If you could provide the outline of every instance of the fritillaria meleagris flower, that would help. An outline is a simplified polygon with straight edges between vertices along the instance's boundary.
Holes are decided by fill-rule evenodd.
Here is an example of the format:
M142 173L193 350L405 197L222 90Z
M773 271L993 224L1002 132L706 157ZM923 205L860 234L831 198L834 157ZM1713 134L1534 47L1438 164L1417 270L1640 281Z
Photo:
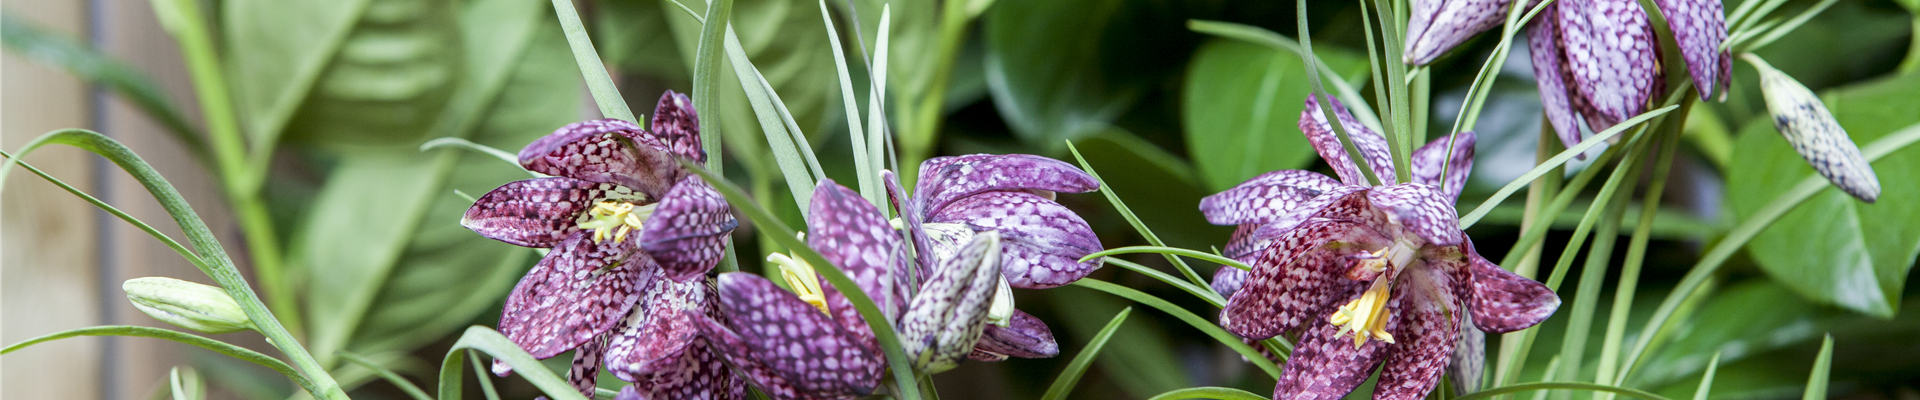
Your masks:
M1100 267L1104 260L1078 260L1103 248L1088 224L1075 213L1054 201L1056 192L1083 193L1099 189L1094 177L1064 162L1043 157L1021 154L997 155L975 154L930 159L922 163L913 199L906 199L897 186L890 189L919 250L920 265L935 265L934 260L949 258L977 233L997 232L1004 246L1004 286L1013 288L1044 289L1070 284ZM1057 355L1058 347L1046 325L1030 315L1012 308L1011 291L1004 288L995 301L994 321L969 357L984 361L1000 361L1008 357L1041 358Z
M1822 101L1810 90L1791 77L1772 67L1762 59L1749 53L1743 56L1759 71L1762 91L1777 130L1800 155L1820 174L1845 192L1867 203L1874 203L1881 190L1876 174L1857 146Z
M769 258L780 266L791 292L769 280L749 273L724 273L717 279L725 320L701 319L699 327L718 344L728 364L767 394L777 399L846 399L873 393L887 364L873 332L845 294L820 278L813 268L839 268L868 296L891 324L897 322L903 349L924 371L935 372L969 353L980 334L1000 276L1001 245L996 234L981 235L967 244L955 256L927 269L931 274L913 295L906 293L909 260L903 242L881 212L855 192L824 179L814 191L807 220L811 233L803 238L833 266L814 266L796 258L777 255Z
M679 166L677 159L705 160L699 140L697 116L686 96L668 91L658 104L650 131L626 121L603 119L570 124L528 145L518 154L523 168L551 176L512 182L481 196L465 214L461 224L486 237L521 246L552 249L517 284L504 306L499 328L509 339L539 359L576 349L571 381L589 396L603 356L609 368L623 378L642 380L642 389L661 394L704 392L711 388L737 387L691 330L687 315L710 312L704 274L721 258L724 237L737 225L721 195ZM511 370L496 360L494 371L503 375Z
M1560 303L1556 295L1539 283L1502 269L1479 256L1458 226L1453 205L1471 167L1474 136L1470 131L1438 139L1417 150L1411 162L1413 182L1369 186L1311 98L1299 126L1340 179L1300 170L1274 171L1202 200L1200 208L1211 223L1240 226L1223 253L1253 265L1251 273L1228 267L1217 273L1214 288L1231 294L1219 321L1228 331L1250 339L1263 339L1289 332L1299 332L1299 342L1279 378L1274 399L1338 399L1348 394L1379 365L1385 364L1374 393L1376 399L1420 399L1430 392L1453 359L1464 330L1508 332L1530 327L1550 316ZM1395 177L1382 137L1354 121L1336 101L1333 106L1355 144L1378 177ZM1464 363L1475 363L1480 357L1462 357ZM1480 365L1465 365L1470 371L1477 374Z
M1591 131L1601 131L1645 111L1653 97L1663 91L1660 50L1648 15L1636 0L1557 0L1528 24L1529 47L1544 107L1554 128L1568 147L1578 143L1582 138L1576 118L1583 118ZM1721 0L1657 0L1653 1L1665 17L1703 100L1730 83L1731 54L1720 49L1728 34ZM1408 28L1404 62L1422 66L1481 32L1503 23L1513 0L1414 0Z

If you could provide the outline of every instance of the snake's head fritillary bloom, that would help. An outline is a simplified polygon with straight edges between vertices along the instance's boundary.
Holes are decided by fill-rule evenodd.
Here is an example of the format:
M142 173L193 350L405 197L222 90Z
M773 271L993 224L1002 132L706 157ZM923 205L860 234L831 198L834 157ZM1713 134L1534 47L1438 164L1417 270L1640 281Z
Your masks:
M658 297L642 289L659 286L656 277L679 283L700 282L721 257L725 237L737 224L721 194L680 167L677 159L704 160L697 130L697 117L687 96L667 91L657 107L652 131L626 121L607 119L569 124L525 147L518 155L523 168L551 176L512 182L481 196L462 218L462 225L486 237L517 245L551 249L516 286L505 304L499 328L508 338L539 359L577 349L575 364L588 367L571 378L588 391L597 372L600 348L641 299ZM496 363L496 373L507 373L505 365Z
M1566 146L1571 147L1583 140L1578 122L1583 119L1590 130L1599 132L1647 110L1658 94L1665 91L1660 48L1646 11L1635 0L1569 0L1552 3L1528 25L1529 47L1542 102L1549 120ZM1723 95L1731 80L1731 54L1719 48L1728 36L1720 0L1655 0L1667 20L1701 98L1710 98L1717 90Z
M1506 333L1539 323L1556 309L1560 300L1543 285L1499 268L1479 256L1458 226L1453 205L1471 167L1474 136L1470 131L1443 137L1418 149L1411 161L1413 182L1369 186L1320 112L1319 103L1309 100L1301 122L1302 131L1338 174L1338 180L1307 171L1277 171L1259 176L1227 191L1203 199L1200 209L1212 224L1240 226L1224 253L1253 265L1251 273L1229 268L1216 274L1215 289L1231 293L1219 321L1229 331L1249 339L1263 339L1296 330L1302 335L1275 388L1275 399L1337 399L1346 395L1383 364L1375 399L1418 399L1430 392L1454 357L1464 328ZM1395 177L1382 137L1359 124L1347 122L1349 136L1378 177ZM1336 101L1333 108L1342 120L1350 119Z

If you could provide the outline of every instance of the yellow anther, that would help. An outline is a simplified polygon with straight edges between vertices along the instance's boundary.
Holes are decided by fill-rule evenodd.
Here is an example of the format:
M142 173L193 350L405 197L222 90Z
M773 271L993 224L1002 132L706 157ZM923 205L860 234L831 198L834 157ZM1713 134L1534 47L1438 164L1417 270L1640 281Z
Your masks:
M791 257L785 254L773 253L766 260L780 267L781 274L790 287L798 296L802 300L817 307L822 313L831 313L826 303L823 290L820 286L818 276L811 265L802 259Z
M610 233L616 242L624 242L628 233L643 228L646 220L655 212L656 203L640 206L624 201L605 200L597 203L593 209L583 215L577 224L577 228L592 230L594 243L604 242Z
M1395 343L1393 336L1385 331L1385 324L1390 315L1385 312L1385 306L1390 298L1390 284L1384 284L1385 279L1376 281L1372 287L1359 298L1342 306L1329 317L1329 322L1342 328L1337 335L1343 335L1349 332L1353 333L1355 347L1360 348L1368 339L1377 339L1389 343Z

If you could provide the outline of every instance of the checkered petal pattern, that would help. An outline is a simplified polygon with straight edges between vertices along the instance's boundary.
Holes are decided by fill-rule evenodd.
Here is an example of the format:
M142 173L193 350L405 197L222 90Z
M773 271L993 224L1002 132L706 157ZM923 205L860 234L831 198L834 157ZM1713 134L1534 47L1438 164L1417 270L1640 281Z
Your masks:
M1023 358L1049 358L1058 355L1060 349L1049 328L1036 317L1015 309L1006 327L987 325L969 357L976 360L989 361L1000 361L1009 356Z
M503 309L499 329L511 340L537 358L548 358L579 346L612 329L629 311L639 297L638 289L646 285L652 265L649 259L638 255L631 241L608 241L596 243L585 233L577 233L558 245L528 272L512 291Z
M1082 262L1078 259L1103 249L1090 226L1075 213L1056 202L1032 193L1019 191L993 191L972 195L953 202L940 211L931 215L927 222L964 224L976 231L997 231L1004 242L1004 264L1002 271L1013 288L1044 289L1065 285L1084 277L1102 265L1103 260L1097 259Z
M1730 86L1732 58L1730 52L1720 49L1728 34L1722 0L1653 0L1668 24L1687 64L1688 70L1694 79L1696 88L1702 100L1707 100L1718 90L1723 92Z
M658 263L665 277L682 282L704 279L705 273L712 269L723 256L725 239L738 224L723 196L697 176L687 176L676 184L657 204L655 211L639 233L640 247Z
M908 357L915 360L917 368L926 373L937 373L953 368L972 351L984 328L988 309L997 291L1000 278L1001 244L997 233L990 231L974 236L971 242L960 249L954 257L942 258L912 300L907 310L898 323L901 346Z
M1430 268L1410 269L1394 294L1398 307L1393 317L1397 322L1390 331L1397 341L1387 348L1382 372L1372 397L1378 400L1417 400L1425 397L1438 383L1442 373L1451 360L1459 335L1460 323L1470 289L1466 283L1469 276L1463 265L1448 267L1429 263Z
M951 203L982 192L1007 190L1082 193L1098 189L1098 184L1092 176L1067 163L1045 157L1023 154L991 155L986 154L930 158L921 164L920 177L915 189L919 212L929 215L939 213Z
M1441 199L1448 204L1456 202L1467 181L1472 168L1476 135L1469 131L1437 139L1415 150L1410 161L1413 182L1428 185L1440 190L1445 197Z
M1301 170L1281 170L1263 174L1225 191L1203 198L1199 209L1209 222L1218 225L1266 224L1301 211L1306 203L1325 192L1341 186L1340 182L1319 173Z
M1404 62L1413 65L1425 65L1479 33L1503 23L1512 0L1414 0L1411 9L1411 18L1408 25Z
M885 364L881 351L869 332L865 335L856 334L853 329L770 281L756 275L735 272L722 274L717 278L720 306L727 320L722 322L704 315L695 316L704 336L711 341L734 371L772 397L779 399L848 399L870 394L879 383Z
M1541 283L1506 270L1469 251L1470 272L1472 276L1471 315L1475 326L1484 331L1494 333L1506 333L1530 327L1550 317L1562 302L1553 292Z
M908 265L901 239L878 209L855 192L828 179L823 179L815 189L808 218L808 245L853 280L892 321L904 310L907 299L901 296L900 280L897 274L904 274ZM844 294L823 279L820 284L825 293L829 307L843 326L854 327L871 340L870 331ZM830 268L816 264L815 268Z
M601 183L562 177L548 177L510 182L481 196L463 215L461 225L485 237L520 246L545 248L559 245L561 241L579 232L577 219L581 213L593 207L596 202L610 193L631 193L628 189L609 183Z
M1359 347L1354 346L1350 336L1338 334L1339 328L1321 318L1308 325L1286 364L1276 384L1274 400L1337 400L1343 398L1368 377L1383 357L1389 344L1378 340L1370 341ZM1396 321L1389 320L1387 329L1392 329ZM1354 290L1351 296L1358 296L1360 291Z
M1231 295L1219 318L1220 325L1231 333L1250 339L1266 339L1291 330L1311 320L1323 317L1336 300L1365 285L1345 278L1350 253L1322 246L1333 241L1357 240L1368 233L1365 228L1357 224L1336 221L1314 220L1302 224L1271 240L1272 245L1265 248L1254 262L1255 268L1237 291Z
M1347 153L1339 135L1323 114L1318 100L1310 95L1306 101L1306 108L1302 112L1299 127L1320 156L1334 169L1341 181L1349 185L1367 185L1365 176ZM1385 137L1367 127L1354 118L1338 100L1329 98L1348 139L1352 141L1361 156L1377 177L1385 181L1391 181L1396 175Z

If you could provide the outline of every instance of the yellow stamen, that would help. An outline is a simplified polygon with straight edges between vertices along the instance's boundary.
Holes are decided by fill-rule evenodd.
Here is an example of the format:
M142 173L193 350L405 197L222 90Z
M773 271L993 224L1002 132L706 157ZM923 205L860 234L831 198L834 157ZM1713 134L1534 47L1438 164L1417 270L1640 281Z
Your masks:
M1373 253L1358 266L1370 275L1377 275L1366 292L1361 297L1342 306L1327 318L1330 323L1341 327L1338 336L1352 332L1355 347L1359 348L1372 338L1395 344L1394 337L1385 330L1385 324L1390 315L1385 310L1385 305L1391 298L1391 288L1400 271L1410 264L1418 252L1418 246L1405 240L1396 240L1393 244Z
M616 242L625 242L628 233L642 229L646 220L654 213L657 204L650 204L642 206L626 201L604 200L597 203L594 208L583 214L577 224L577 228L593 230L592 240L596 243L604 242L610 234Z
M819 277L811 265L803 259L785 254L773 253L766 260L780 267L782 276L791 288L798 296L802 300L817 307L823 313L830 313L824 297L824 292L819 283ZM805 237L803 232L800 237L803 242Z

